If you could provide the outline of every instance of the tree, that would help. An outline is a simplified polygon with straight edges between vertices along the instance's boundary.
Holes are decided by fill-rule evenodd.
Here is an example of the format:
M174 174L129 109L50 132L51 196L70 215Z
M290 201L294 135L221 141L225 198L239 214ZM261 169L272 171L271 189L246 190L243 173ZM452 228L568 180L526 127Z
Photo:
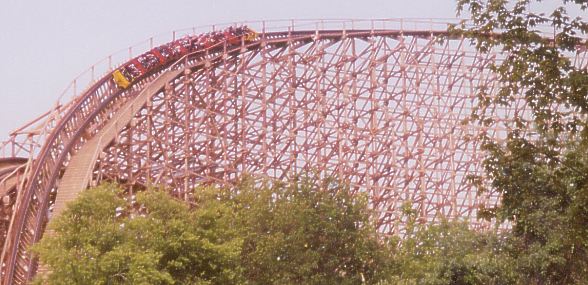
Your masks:
M499 144L486 138L485 148L489 153L484 163L489 184L479 183L480 191L497 190L502 196L501 205L494 209L484 209L484 217L512 222L512 237L509 243L519 277L517 282L521 284L586 284L588 277L588 203L588 158L586 153L588 142L587 116L588 112L588 71L574 64L570 59L578 50L587 49L586 38L588 25L583 19L570 17L565 9L572 7L584 11L588 8L588 0L562 0L561 5L549 14L536 12L530 8L542 1L521 0L513 3L503 0L458 0L458 11L470 13L472 27L456 27L455 31L470 37L480 51L501 50L505 56L504 60L493 67L500 79L501 87L496 97L480 91L480 105L474 116L481 123L487 125L494 124L488 112L493 106L513 104L522 97L533 114L530 119L516 118L505 143Z
M381 284L411 285L422 284L439 285L443 284L460 285L474 285L513 284L516 279L516 275L509 261L511 257L507 251L507 244L508 234L497 234L493 232L477 232L469 228L466 222L442 220L439 224L426 224L418 223L416 213L408 203L404 210L407 221L406 235L395 251L392 268L386 282Z
M108 184L81 193L79 198L68 205L64 213L50 223L49 229L53 234L45 237L33 248L42 261L51 270L47 276L40 276L36 282L44 284L241 284L239 268L237 263L242 241L235 230L224 217L231 214L230 208L217 205L198 211L191 211L187 204L175 200L165 193L156 190L139 193L135 199L124 199L123 191L114 185Z
M108 184L83 192L77 200L68 205L63 214L50 223L49 228L55 233L45 237L33 249L51 272L36 281L45 284L373 284L385 276L390 251L385 243L380 241L370 215L366 195L353 195L349 188L329 180L305 178L288 183L273 182L258 186L248 179L232 188L200 187L194 190L195 204L191 205L175 199L164 192L153 189L137 194L136 198L130 197L115 185Z
M262 187L254 187L250 182L242 183L235 198L239 222L243 227L244 244L241 256L241 261L248 284L372 284L384 276L391 251L384 242L379 242L377 232L371 219L366 195L353 195L349 188L334 181L315 178L300 178L288 184L276 183Z

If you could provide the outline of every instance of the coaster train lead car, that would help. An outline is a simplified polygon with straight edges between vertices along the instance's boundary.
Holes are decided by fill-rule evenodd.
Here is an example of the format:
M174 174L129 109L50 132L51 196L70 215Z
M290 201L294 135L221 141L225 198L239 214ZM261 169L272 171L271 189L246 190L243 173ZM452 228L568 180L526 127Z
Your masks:
M145 53L128 61L112 73L113 80L118 87L122 89L126 89L135 81L147 74L180 58L189 53L214 47L221 43L225 42L230 45L239 45L243 41L247 43L253 41L257 38L257 33L246 26L229 27L223 31L219 31L193 36L187 36L169 43L156 47Z

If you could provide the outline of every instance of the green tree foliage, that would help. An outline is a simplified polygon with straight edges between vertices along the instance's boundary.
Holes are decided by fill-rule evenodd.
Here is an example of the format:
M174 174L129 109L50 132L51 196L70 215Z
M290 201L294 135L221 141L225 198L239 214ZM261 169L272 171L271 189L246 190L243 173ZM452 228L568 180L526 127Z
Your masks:
M51 272L37 281L49 284L372 284L384 276L390 251L378 238L367 207L367 198L363 195L352 195L349 189L333 182L306 179L288 185L277 183L259 188L247 180L234 189L199 188L195 190L196 205L191 206L160 191L150 190L137 194L136 200L123 198L127 196L115 185L106 185L83 192L77 200L69 204L66 211L50 223L49 228L54 233L45 237L34 249Z
M439 224L432 225L417 223L416 213L406 206L407 221L406 236L396 249L387 281L380 284L414 285L419 284L440 285L444 284L461 285L471 285L514 284L516 274L508 261L512 258L507 251L507 235L498 235L490 232L480 233L469 228L467 223L456 221L443 221Z
M586 11L588 4L585 0L561 1L561 6L549 13L540 13L530 9L540 6L541 1L469 0L458 0L458 10L470 14L472 27L460 31L470 37L482 52L497 50L504 52L507 58L494 67L502 86L498 94L494 97L481 91L479 99L481 103L475 115L485 125L495 124L486 112L496 106L513 104L517 98L523 98L532 111L531 119L514 118L516 122L505 143L500 144L487 140L485 147L489 154L484 163L490 184L478 184L482 192L488 187L501 193L503 198L501 205L495 209L485 209L484 217L510 221L514 226L508 246L517 272L517 284L588 284L588 199L588 165L587 161L588 131L586 127L588 110L588 71L575 65L572 59L577 50L587 49L586 40L588 25L583 19L569 16L565 7Z
M515 98L523 97L532 111L535 130L552 138L582 129L586 123L584 117L588 112L588 103L585 96L588 91L588 71L575 65L572 58L578 50L586 49L586 35L588 31L588 24L581 18L574 18L568 15L564 6L557 8L549 14L535 12L529 7L540 7L541 0L522 0L518 1L498 0L458 0L458 11L467 11L471 16L471 29L456 29L471 38L481 52L487 52L492 50L501 51L505 59L493 67L499 76L502 86L497 95L480 92L481 110L476 114L486 125L494 122L484 115L488 115L485 111L499 105L508 105L514 103ZM582 0L574 4L584 11L588 6L587 2ZM528 122L520 121L517 127L527 129ZM563 105L567 109L556 109L556 105ZM563 0L562 4L573 1Z
M370 284L383 276L390 250L378 241L376 229L370 219L370 213L367 209L367 197L363 195L354 196L348 188L328 180L318 183L312 183L313 179L303 179L288 186L278 184L260 189L250 186L242 187L237 198L239 216L245 239L241 259L247 280L253 284Z
M554 156L557 160L545 158L541 153L546 150L538 150L537 141L533 144L522 138L512 137L505 147L489 147L491 159L486 161L486 166L492 177L492 187L501 191L503 195L502 207L490 210L490 216L496 216L514 222L511 244L521 276L520 284L586 284L588 263L588 190L588 163L586 153L586 146L573 142L563 145L566 151L560 155Z
M193 211L184 203L173 199L165 193L158 191L149 191L138 194L136 201L122 199L122 190L115 186L109 184L83 192L77 200L69 204L64 213L51 222L49 228L53 233L45 237L34 249L40 256L41 261L52 271L45 278L45 284L237 284L240 280L237 262L242 242L234 228L224 216L232 214L228 207L213 207L198 211Z

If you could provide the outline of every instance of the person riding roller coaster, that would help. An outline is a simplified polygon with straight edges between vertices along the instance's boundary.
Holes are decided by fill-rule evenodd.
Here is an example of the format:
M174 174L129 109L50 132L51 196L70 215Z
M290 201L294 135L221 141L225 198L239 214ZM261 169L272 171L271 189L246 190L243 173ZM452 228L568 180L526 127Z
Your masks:
M254 41L257 37L257 33L246 26L230 27L221 32L220 31L194 36L187 36L164 45L155 48L137 57L130 60L112 73L114 83L121 89L126 89L139 78L151 72L176 60L189 53L215 47L220 43L225 42L229 45L237 45Z

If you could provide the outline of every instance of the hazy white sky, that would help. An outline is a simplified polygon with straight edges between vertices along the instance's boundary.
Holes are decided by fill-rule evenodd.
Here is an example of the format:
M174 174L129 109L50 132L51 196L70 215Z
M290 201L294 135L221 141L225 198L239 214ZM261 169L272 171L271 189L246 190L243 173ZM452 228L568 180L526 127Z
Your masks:
M53 0L49 1L15 0L1 0L0 13L0 140L4 140L10 131L49 109L62 91L75 76L97 61L114 52L157 34L166 33L176 29L236 21L278 19L333 18L446 18L455 17L455 0L170 0L166 1L144 0Z

